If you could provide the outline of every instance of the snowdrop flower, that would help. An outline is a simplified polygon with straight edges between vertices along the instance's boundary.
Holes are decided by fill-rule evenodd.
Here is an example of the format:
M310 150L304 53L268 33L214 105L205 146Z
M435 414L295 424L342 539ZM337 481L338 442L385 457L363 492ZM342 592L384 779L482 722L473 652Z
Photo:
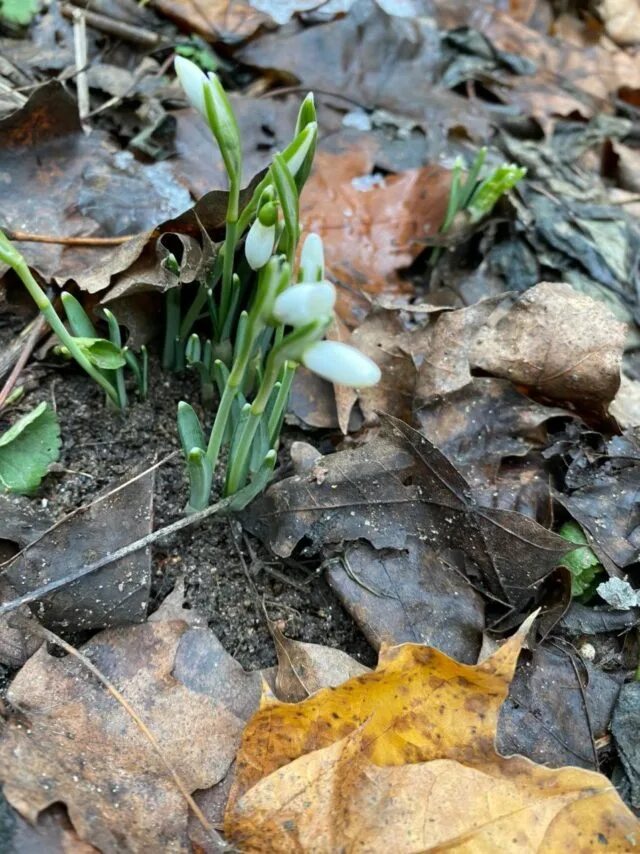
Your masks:
M276 232L275 224L269 225L264 225L257 217L248 232L245 242L245 255L250 267L254 270L258 270L266 264L272 255L274 247Z
M354 347L340 342L323 340L311 344L304 352L302 356L302 363L310 370L328 381L342 385L358 388L362 388L372 386L378 383L381 377L380 369L371 359Z
M313 283L303 283L294 285L278 295L275 301L272 314L278 322L295 327L305 326L313 321L331 318L336 299L336 291L334 285L327 281Z
M321 281L324 276L324 261L323 242L319 235L315 233L310 233L306 238L302 247L300 258L300 281L307 282Z
M209 82L205 74L196 64L182 56L176 56L174 62L175 70L179 81L190 103L202 116L206 118L206 114L204 92L204 88Z

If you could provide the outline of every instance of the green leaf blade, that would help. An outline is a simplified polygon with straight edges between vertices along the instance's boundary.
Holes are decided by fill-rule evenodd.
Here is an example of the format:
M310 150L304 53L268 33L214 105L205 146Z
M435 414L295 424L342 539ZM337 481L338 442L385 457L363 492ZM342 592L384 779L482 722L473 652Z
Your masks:
M36 489L47 471L49 466L59 458L61 443L59 425L54 411L46 402L42 402L39 406L19 419L14 425L0 436L0 488L12 492L27 494Z

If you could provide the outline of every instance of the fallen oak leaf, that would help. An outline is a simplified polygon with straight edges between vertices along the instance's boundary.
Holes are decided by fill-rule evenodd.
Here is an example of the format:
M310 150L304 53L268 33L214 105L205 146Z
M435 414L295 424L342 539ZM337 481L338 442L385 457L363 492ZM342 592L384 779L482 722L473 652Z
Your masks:
M384 650L376 672L350 680L332 691L322 691L297 705L267 701L245 729L225 819L226 836L244 851L349 850L355 846L367 851L483 850L553 852L568 850L630 850L640 832L640 825L604 776L575 768L547 769L521 757L504 758L495 753L494 741L498 712L507 692L531 620L480 666L461 665L433 648L409 644Z

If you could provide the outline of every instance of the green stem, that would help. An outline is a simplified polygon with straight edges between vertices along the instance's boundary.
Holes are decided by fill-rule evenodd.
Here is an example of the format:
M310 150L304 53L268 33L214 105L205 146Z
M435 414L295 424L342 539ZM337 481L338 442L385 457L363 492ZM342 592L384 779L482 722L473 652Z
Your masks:
M251 446L255 433L266 408L273 388L278 379L279 367L274 358L268 358L265 368L265 372L259 389L250 411L249 416L244 426L232 458L229 463L226 492L230 495L238 491L243 485L246 474Z
M230 382L227 382L217 410L210 436L206 453L207 459L209 461L212 471L215 471L227 424L230 415L233 402L238 392L238 386L232 386Z
M230 182L225 239L223 250L223 260L222 287L220 307L220 318L221 330L224 326L232 303L233 272L235 252L238 236L238 222L239 188L236 182Z
M231 495L237 492L244 484L248 467L248 461L252 443L257 429L260 423L263 414L254 412L252 407L245 422L241 433L232 459L230 460L226 487L226 494Z
M162 362L162 366L165 370L176 369L176 341L180 327L180 289L177 287L169 290L166 294L166 310L165 333Z
M68 331L60 319L46 294L40 287L32 275L23 257L19 256L11 265L25 286L27 290L53 331L77 363L90 377L104 389L110 399L115 405L119 407L119 397L115 388L91 362L77 345L74 338Z
M282 422L289 398L291 388L296 368L289 363L287 363L278 393L269 417L268 428L269 442L272 449L275 446L281 430Z

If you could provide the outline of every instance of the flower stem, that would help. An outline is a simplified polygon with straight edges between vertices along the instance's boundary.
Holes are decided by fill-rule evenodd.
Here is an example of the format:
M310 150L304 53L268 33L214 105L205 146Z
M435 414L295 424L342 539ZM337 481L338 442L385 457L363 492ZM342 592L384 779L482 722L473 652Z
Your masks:
M76 343L74 338L68 331L59 317L47 295L40 287L31 273L25 260L17 251L13 250L11 257L6 259L22 281L30 295L53 331L80 367L97 383L104 389L110 399L116 406L120 406L119 396L115 388L91 362Z

